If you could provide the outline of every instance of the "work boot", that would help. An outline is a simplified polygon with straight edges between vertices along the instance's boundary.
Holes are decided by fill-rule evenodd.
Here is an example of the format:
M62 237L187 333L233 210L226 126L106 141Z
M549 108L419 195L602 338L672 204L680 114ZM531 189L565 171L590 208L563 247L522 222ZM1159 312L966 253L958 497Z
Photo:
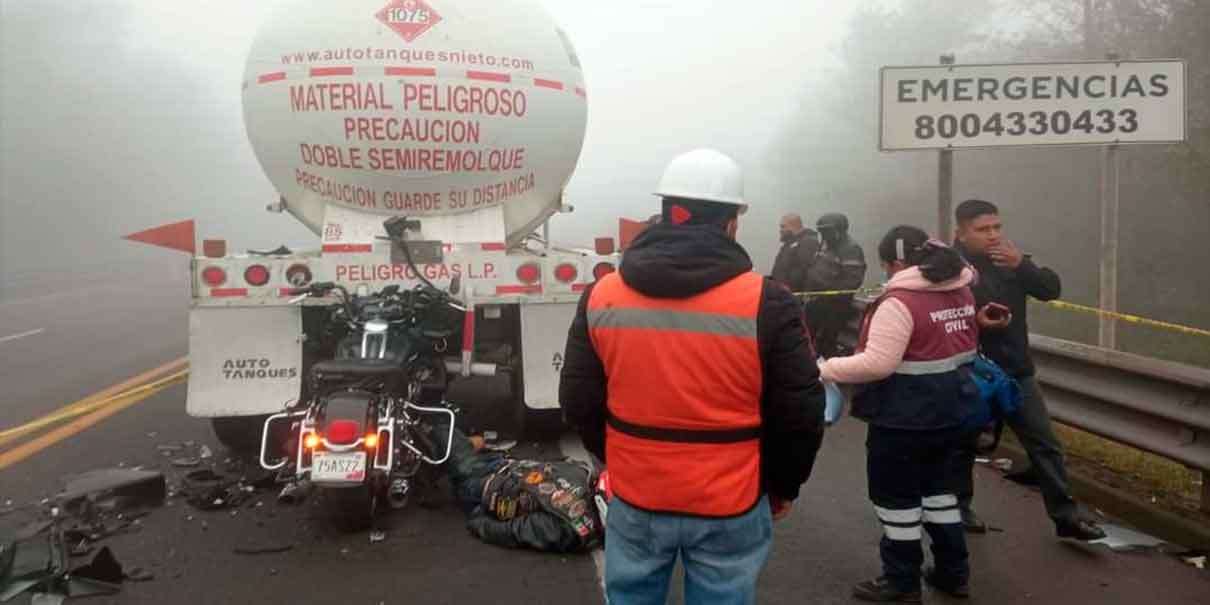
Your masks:
M985 534L988 530L988 526L977 514L972 505L968 504L960 504L960 512L962 524L964 529L967 533L978 534Z
M853 596L860 600L871 602L904 603L922 603L922 596L919 590L912 592L902 591L894 587L886 577L881 577L856 584L853 589Z
M947 581L939 577L938 573L935 568L929 567L924 572L923 577L925 582L933 588L952 597L962 599L966 599L970 597L970 592L969 583L965 581L959 582Z
M1106 537L1106 533L1093 521L1085 519L1073 519L1056 521L1056 534L1061 539L1071 539L1086 542L1102 539Z

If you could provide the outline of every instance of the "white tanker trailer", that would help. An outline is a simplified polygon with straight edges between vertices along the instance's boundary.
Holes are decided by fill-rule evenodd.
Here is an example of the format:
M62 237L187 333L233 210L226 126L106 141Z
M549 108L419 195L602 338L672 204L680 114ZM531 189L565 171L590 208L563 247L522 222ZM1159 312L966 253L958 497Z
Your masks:
M212 418L221 441L245 448L258 444L262 419L304 396L308 365L324 355L315 332L331 300L295 301L289 291L316 281L332 281L352 291L375 292L389 285L413 286L420 275L444 288L457 276L468 312L465 331L450 348L463 373L500 371L511 376L512 403L518 420L549 428L558 422L557 382L566 333L581 291L596 278L613 270L617 259L609 243L590 250L557 249L549 243L548 219L557 212L570 210L561 194L576 164L584 138L587 106L583 73L570 41L538 3L528 0L286 0L262 27L252 47L243 84L244 125L257 157L281 197L269 210L293 215L321 239L315 251L230 254L214 241L193 262L193 304L190 316L190 374L187 409L191 416ZM409 219L408 250L385 237L383 221L400 215Z

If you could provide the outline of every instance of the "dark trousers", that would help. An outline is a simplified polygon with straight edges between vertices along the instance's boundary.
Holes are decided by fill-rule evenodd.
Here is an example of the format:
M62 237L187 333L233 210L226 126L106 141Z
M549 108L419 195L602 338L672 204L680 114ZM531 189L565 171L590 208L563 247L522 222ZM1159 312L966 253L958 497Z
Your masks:
M1055 522L1070 522L1078 519L1078 508L1071 495L1062 448L1054 432L1044 397L1035 377L1018 379L1024 396L1023 407L1019 413L1005 420L1005 424L1012 429L1026 451L1039 484L1048 514ZM967 448L964 458L964 470L957 494L964 505L973 501L974 494L972 477L975 454L972 446Z
M968 552L953 484L963 469L963 446L969 439L968 431L961 429L914 431L886 428L870 425L867 439L867 467L870 498L884 530L880 548L884 576L900 591L919 591L923 557L922 536L925 531L929 534L939 581L949 585L964 584L969 578Z
M815 343L817 353L822 356L829 357L843 354L839 340L841 332L856 313L853 304L853 296L828 296L809 299L804 306L804 314Z

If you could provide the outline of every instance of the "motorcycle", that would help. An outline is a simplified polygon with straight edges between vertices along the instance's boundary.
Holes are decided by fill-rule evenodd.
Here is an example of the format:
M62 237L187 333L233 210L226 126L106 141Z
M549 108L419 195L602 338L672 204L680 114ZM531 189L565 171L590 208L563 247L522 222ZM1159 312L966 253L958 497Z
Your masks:
M445 358L448 343L460 327L465 308L448 293L426 282L408 291L392 285L375 294L351 295L343 286L320 282L294 291L297 300L334 295L337 299L325 322L324 339L335 342L333 358L315 362L307 374L310 397L265 420L262 433L260 463L264 469L279 472L279 480L296 485L306 481L317 490L326 516L340 529L354 531L370 527L384 503L392 509L405 508L415 488L435 483L438 469L450 456L457 413L445 397L448 381L461 370L459 361Z

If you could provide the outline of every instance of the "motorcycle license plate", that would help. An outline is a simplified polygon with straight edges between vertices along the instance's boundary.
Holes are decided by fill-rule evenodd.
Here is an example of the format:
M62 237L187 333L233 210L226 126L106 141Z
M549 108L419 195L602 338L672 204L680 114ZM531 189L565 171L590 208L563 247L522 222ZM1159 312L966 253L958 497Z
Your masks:
M311 479L315 482L361 482L365 479L367 458L365 452L338 453L330 452L315 452L313 456L312 475Z

